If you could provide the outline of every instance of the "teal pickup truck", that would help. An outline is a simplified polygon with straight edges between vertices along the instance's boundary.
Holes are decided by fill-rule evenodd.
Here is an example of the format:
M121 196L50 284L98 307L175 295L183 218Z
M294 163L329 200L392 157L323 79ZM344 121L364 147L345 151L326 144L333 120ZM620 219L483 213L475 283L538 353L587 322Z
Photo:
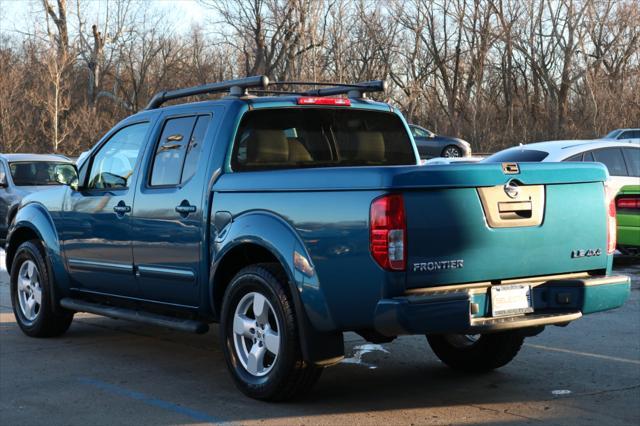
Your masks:
M202 334L215 322L230 373L241 391L254 398L276 401L294 397L311 388L325 367L340 361L344 355L343 332L354 331L373 343L388 342L401 335L424 335L437 356L454 369L476 372L499 368L515 357L524 340L551 325L564 326L586 314L621 307L629 293L629 277L611 275L615 236L615 205L605 203L606 168L599 164L504 163L422 166L406 120L394 107L367 99L365 93L385 90L383 81L325 86L288 82L270 84L265 76L259 76L158 93L144 110L120 122L96 144L67 185L29 195L22 202L9 231L6 253L14 315L25 334L36 337L58 336L68 330L75 312L86 312ZM160 107L165 102L197 95L228 92L222 99Z

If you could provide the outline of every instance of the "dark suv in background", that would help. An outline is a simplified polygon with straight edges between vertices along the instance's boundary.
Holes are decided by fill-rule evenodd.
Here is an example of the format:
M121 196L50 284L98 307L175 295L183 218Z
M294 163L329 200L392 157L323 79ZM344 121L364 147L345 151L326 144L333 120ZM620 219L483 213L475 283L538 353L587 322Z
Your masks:
M72 161L60 155L24 154L0 154L0 243L4 243L6 236L7 230L17 210L20 201L27 194L56 185L67 183L67 179L72 178L75 174Z
M411 123L409 126L417 147L421 159L427 159L435 157L467 157L471 156L471 147L469 143L461 139L447 136L438 135L420 126Z

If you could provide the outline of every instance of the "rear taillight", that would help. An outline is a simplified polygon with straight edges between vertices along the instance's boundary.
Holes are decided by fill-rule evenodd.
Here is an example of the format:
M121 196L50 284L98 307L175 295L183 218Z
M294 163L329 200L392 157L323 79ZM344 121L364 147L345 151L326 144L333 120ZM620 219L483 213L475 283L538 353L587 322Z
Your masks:
M606 201L608 205L607 210L607 254L612 254L615 252L617 239L616 207L615 192L611 188L605 187L606 191L605 192Z
M403 199L401 195L397 194L390 194L378 198L371 203L370 214L370 250L373 257L380 266L385 269L399 271L405 270L406 264L406 219Z
M617 209L629 209L636 210L640 209L640 197L630 196L623 196L617 199L616 204Z
M319 105L342 106L351 106L351 101L347 98L321 97L300 97L297 101L297 105Z

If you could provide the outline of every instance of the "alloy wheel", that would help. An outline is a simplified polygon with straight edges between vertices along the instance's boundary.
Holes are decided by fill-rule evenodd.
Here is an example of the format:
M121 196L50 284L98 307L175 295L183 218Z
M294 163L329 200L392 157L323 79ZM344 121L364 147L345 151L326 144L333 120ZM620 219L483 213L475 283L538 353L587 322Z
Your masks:
M236 307L233 320L234 346L237 357L247 372L255 377L262 377L269 373L275 365L280 349L280 325L273 307L266 297L257 292L250 292L243 297Z
M41 310L42 298L42 288L40 282L40 275L36 264L31 260L26 260L20 267L17 281L18 299L21 312L26 322L33 323L37 318Z
M443 157L450 158L456 158L461 156L461 154L459 149L453 146L449 146L444 150Z

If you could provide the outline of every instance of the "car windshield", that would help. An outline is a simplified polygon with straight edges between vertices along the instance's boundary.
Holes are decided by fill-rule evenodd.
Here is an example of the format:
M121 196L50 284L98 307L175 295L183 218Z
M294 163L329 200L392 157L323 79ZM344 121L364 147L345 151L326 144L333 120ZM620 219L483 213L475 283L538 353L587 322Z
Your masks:
M416 165L417 161L411 141L404 125L399 117L393 113L365 110L326 108L290 108L286 109L253 110L244 116L237 135L232 158L232 166L234 170L249 170L268 169L381 165Z
M14 162L9 164L12 180L16 186L30 186L53 185L61 185L60 181L68 181L70 176L75 174L74 168L71 164L56 162L50 162L39 161L35 162Z
M548 153L543 151L533 150L521 148L512 148L493 154L482 161L485 162L539 162L544 160L548 155Z
M621 130L615 130L610 132L603 138L608 139L616 139L621 132Z

